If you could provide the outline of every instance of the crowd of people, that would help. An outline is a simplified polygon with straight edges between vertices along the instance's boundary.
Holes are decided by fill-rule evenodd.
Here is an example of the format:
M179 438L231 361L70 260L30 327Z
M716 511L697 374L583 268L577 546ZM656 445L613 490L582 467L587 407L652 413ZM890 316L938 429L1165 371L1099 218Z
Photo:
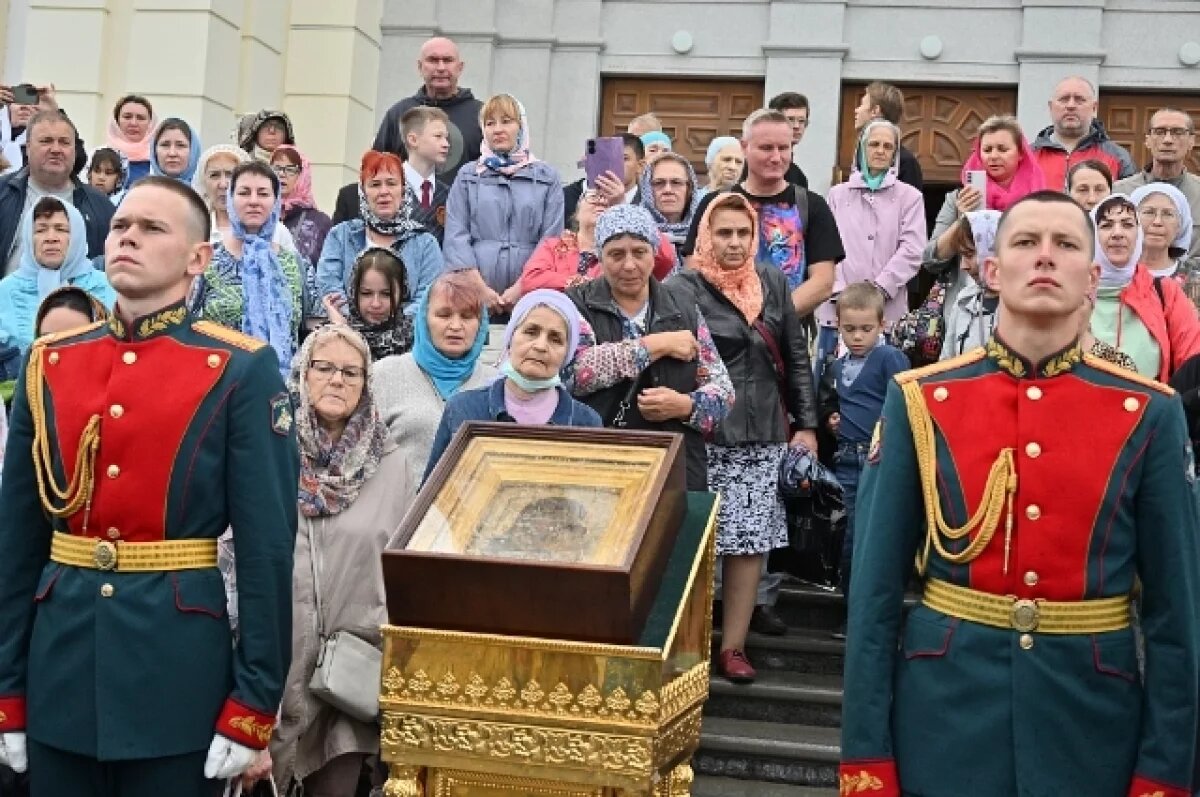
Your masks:
M247 336L264 346L287 391L290 412L299 449L290 669L282 687L277 726L265 752L243 766L247 785L272 773L281 790L296 781L313 797L352 794L378 746L378 728L322 701L309 687L323 639L340 630L378 646L385 616L379 555L458 426L468 420L659 430L683 435L688 489L721 494L716 550L722 559L717 673L740 684L755 680L745 643L749 632L781 633L766 556L789 543L787 510L776 483L790 449L818 453L843 488L848 518L839 586L849 596L856 497L892 377L913 367L958 357L993 342L1001 315L1001 285L993 277L1001 215L1025 198L1048 189L1066 193L1091 215L1099 283L1076 308L1078 335L1095 355L1180 390L1195 437L1200 425L1200 179L1185 168L1195 142L1195 120L1167 107L1152 115L1145 139L1152 161L1139 170L1096 120L1096 88L1081 78L1064 78L1047 104L1051 122L1031 143L1015 117L994 115L979 126L972 151L927 235L920 163L902 144L903 95L894 85L870 83L854 113L858 141L849 178L823 196L812 190L792 151L806 131L809 105L802 93L783 93L745 119L740 137L715 137L707 148L703 179L652 113L636 118L621 136L623 171L570 182L536 155L524 107L512 93L479 100L459 84L464 65L452 40L435 37L420 50L421 89L389 110L354 182L338 191L331 218L315 198L305 136L280 109L244 116L228 143L205 147L186 119L158 117L149 98L130 94L115 103L105 145L89 151L49 86L36 106L18 105L6 88L0 187L0 390L11 401L35 339L101 321L119 328L125 293L112 283L114 242L129 230L135 187L147 177L178 183L203 204L211 255L189 279L181 305L189 316ZM911 290L923 270L933 275L933 289L913 302ZM225 557L231 620L236 613L233 557ZM4 482L29 458L10 446Z

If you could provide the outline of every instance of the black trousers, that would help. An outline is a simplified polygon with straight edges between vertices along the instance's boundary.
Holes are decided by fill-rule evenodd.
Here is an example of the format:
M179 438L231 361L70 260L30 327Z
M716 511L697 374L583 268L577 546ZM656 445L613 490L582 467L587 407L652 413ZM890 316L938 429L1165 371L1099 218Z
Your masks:
M150 759L111 761L102 761L68 752L28 739L29 774L31 783L31 797L167 797L221 797L225 782L206 779L203 772L207 751Z

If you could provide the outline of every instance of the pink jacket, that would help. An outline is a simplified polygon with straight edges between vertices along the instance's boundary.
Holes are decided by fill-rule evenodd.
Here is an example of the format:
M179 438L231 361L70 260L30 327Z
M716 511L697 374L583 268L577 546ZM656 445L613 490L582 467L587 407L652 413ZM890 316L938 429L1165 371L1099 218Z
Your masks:
M885 307L885 324L888 328L907 312L907 283L919 270L927 239L923 197L917 189L898 181L895 165L889 171L878 191L871 193L857 169L847 182L830 188L827 202L835 218L846 254L845 260L837 264L833 292L835 296L849 284L865 281L877 283L889 297ZM837 326L835 305L831 300L818 307L815 318L823 326Z
M1147 329L1160 348L1161 353L1158 380L1164 383L1188 359L1200 352L1200 321L1195 307L1175 279L1161 279L1162 299L1154 285L1154 278L1143 264L1139 264L1130 283L1120 294L1120 301L1132 310Z
M542 288L564 291L569 281L578 274L579 251L574 232L564 231L562 235L543 239L526 262L520 280L522 294ZM655 253L653 275L661 281L667 277L675 267L677 262L674 246L665 234L660 233L659 247ZM588 278L594 278L600 275L600 269L598 264L589 269Z

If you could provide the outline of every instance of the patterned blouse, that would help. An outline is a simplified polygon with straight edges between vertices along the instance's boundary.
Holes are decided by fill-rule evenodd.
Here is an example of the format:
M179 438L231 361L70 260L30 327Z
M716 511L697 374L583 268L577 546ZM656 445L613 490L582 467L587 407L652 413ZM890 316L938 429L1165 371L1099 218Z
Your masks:
M649 351L640 339L646 335L644 310L638 317L623 319L623 341L597 344L594 331L586 320L581 320L579 342L575 356L564 372L567 387L573 395L584 396L612 386L622 381L635 379L651 364ZM698 387L689 394L693 401L693 411L686 423L704 434L708 434L728 415L735 398L734 388L705 321L701 315L697 329L697 339L699 347Z
M240 260L235 259L227 248L219 244L214 247L214 256L208 268L195 284L188 302L191 310L199 317L208 319L230 328L238 330L243 329L244 305ZM291 288L292 304L292 342L294 351L298 344L298 333L302 322L304 309L302 304L303 282L306 269L300 258L292 249L280 248L276 255L285 278Z

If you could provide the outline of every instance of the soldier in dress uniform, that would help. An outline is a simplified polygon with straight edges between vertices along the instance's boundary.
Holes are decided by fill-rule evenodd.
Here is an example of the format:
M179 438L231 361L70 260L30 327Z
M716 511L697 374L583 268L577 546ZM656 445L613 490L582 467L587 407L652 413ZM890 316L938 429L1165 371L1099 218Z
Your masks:
M16 392L0 504L0 762L30 773L33 797L192 797L220 795L224 780L242 772L268 744L290 659L292 553L297 521L298 456L291 411L274 350L257 340L190 316L183 301L191 280L205 269L212 255L207 208L191 189L171 179L150 177L130 190L116 214L106 244L107 274L119 297L112 319L36 341ZM217 567L217 538L229 525L233 529L240 608L240 641L233 647L222 578Z
M985 262L987 278L1001 294L997 328L987 346L942 363L897 376L889 391L860 489L845 679L841 780L842 795L953 797L1191 797L1197 724L1200 581L1193 461L1181 404L1171 389L1080 351L1076 311L1098 281L1092 225L1083 210L1063 194L1038 192L1011 207L999 223L996 255ZM1129 613L1131 596L1139 582L1146 662L1140 677ZM915 562L923 580L921 602L902 619L903 595Z

